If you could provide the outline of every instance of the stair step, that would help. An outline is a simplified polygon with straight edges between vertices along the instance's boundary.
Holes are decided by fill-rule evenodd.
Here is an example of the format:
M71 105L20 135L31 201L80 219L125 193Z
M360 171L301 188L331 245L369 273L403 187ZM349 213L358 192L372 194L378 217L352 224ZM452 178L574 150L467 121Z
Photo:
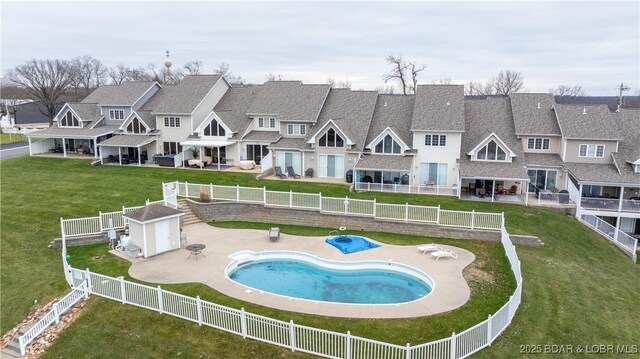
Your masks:
M0 357L5 358L21 358L21 355L19 349L17 349L7 346L0 351Z

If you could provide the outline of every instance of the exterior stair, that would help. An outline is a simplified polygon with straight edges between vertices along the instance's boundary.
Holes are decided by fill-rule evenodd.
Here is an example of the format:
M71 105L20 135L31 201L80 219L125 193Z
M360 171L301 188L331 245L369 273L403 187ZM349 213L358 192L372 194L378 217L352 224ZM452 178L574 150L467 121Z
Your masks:
M178 201L178 209L184 213L184 215L182 219L182 225L184 226L193 224L200 223L202 222L199 217L196 216L189 205L189 202L183 199Z
M18 338L16 335L10 342L9 342L7 346L0 351L0 358L20 358L22 357L20 353Z

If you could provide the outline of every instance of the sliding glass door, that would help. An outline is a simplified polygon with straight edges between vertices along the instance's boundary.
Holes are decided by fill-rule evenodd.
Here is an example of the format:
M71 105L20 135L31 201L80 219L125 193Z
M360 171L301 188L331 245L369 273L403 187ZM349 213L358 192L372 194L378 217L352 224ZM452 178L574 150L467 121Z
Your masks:
M285 174L287 171L287 167L292 167L295 173L300 175L302 172L301 153L297 152L287 152L277 151L276 154L276 165L280 167Z
M246 154L247 160L252 160L257 164L255 165L260 165L261 161L261 159L265 157L269 152L268 153L267 145L252 144L248 144L247 146L247 150Z
M534 192L536 188L544 190L556 191L556 185L557 171L553 170L527 170L530 181L529 184L529 192Z
M340 155L319 155L318 170L318 177L338 178L342 178L344 174L344 156Z
M432 185L447 186L447 171L448 165L445 163L429 163L423 162L420 166L420 184L427 184Z

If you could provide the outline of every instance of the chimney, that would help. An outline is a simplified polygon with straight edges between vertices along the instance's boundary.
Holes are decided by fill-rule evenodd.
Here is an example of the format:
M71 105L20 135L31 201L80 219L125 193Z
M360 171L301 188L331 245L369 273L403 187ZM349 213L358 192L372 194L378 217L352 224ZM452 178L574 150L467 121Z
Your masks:
M583 113L581 114L586 115L586 107L583 108Z

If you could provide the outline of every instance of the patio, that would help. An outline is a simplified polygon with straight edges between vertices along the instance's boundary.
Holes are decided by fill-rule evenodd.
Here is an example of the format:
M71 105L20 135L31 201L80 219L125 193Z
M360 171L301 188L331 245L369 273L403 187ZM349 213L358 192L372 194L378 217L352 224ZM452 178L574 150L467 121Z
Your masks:
M336 317L365 318L405 318L427 316L450 311L463 305L469 300L470 290L462 274L463 269L475 260L473 253L456 247L442 246L458 253L458 259L444 259L437 261L427 254L423 254L417 251L415 246L396 246L384 244L380 248L344 255L333 247L323 242L327 237L306 237L283 234L278 242L270 242L266 231L216 228L203 223L199 223L183 227L189 243L200 243L206 246L198 260L189 257L189 252L183 249L177 250L146 259L135 259L128 273L136 279L154 283L178 283L197 282L202 283L228 296L276 309ZM379 260L386 261L395 261L410 265L422 270L431 276L437 285L432 293L426 297L410 303L391 305L359 305L319 302L290 298L283 300L282 296L249 289L230 280L224 274L224 268L232 260L227 256L241 250L261 251L266 250L289 250L310 253L322 258L341 261Z

